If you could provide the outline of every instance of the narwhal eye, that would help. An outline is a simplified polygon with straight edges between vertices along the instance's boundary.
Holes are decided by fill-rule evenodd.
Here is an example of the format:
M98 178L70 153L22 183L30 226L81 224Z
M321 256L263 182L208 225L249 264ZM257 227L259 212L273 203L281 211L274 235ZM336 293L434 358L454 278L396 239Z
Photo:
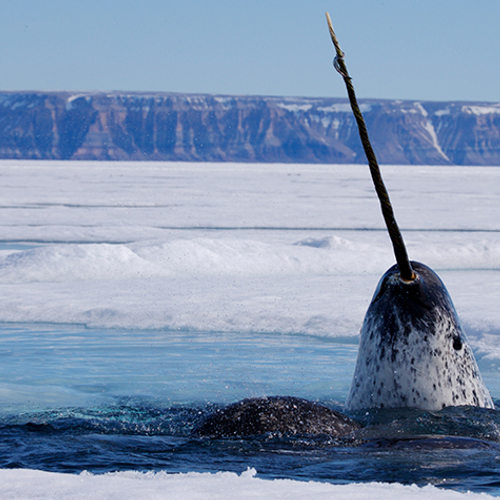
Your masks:
M458 351L462 349L463 345L461 338L457 336L453 340L453 348Z

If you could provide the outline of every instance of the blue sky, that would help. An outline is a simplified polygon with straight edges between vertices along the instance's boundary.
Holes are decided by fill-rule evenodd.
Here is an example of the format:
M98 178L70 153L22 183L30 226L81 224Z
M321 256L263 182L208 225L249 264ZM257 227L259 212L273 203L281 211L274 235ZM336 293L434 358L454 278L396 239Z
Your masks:
M329 38L324 12L329 11L359 97L430 100L500 101L500 0L268 0L264 1L232 0L2 0L0 23L0 90L81 90L164 91L228 94L346 97L343 81L332 69L333 47Z

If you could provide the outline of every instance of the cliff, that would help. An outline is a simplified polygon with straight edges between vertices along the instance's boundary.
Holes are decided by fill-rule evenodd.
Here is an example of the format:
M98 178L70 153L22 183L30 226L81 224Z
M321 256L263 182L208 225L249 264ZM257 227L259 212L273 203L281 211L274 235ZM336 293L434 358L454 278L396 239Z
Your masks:
M0 158L33 159L213 161L333 163L365 163L365 159L347 99L201 95L166 93L138 93L0 92ZM359 100L375 151L381 164L415 164L500 165L500 103L431 102L378 100Z

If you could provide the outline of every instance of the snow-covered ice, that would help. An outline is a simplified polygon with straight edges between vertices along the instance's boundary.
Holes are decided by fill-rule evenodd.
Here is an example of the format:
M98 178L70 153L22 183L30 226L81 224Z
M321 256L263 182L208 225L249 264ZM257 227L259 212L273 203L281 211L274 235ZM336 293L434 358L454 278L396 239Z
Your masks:
M380 483L337 485L315 482L302 482L285 479L266 480L255 477L255 470L250 469L240 475L228 472L221 472L214 474L193 472L182 474L123 472L94 475L85 472L78 475L67 475L28 470L0 471L0 493L3 500L39 499L50 500L98 500L105 499L136 500L142 498L150 500L257 500L274 498L296 500L312 497L319 500L385 500L394 494L401 500L423 499L448 500L495 498L482 493L464 493L440 489L430 485L422 487Z
M296 332L335 337L355 337L379 277L394 261L367 169L364 165L278 165L156 163L23 162L7 161L0 162L2 219L0 226L0 322L76 323L94 327L181 328L215 331ZM472 343L487 342L485 334L500 331L500 317L495 310L500 296L500 244L499 169L471 167L388 167L383 170L411 257L433 267L446 282Z

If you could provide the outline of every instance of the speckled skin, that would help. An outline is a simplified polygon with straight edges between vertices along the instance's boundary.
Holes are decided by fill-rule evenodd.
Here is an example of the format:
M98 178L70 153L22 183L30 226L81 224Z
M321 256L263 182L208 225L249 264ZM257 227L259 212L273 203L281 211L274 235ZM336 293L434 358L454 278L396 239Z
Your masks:
M438 410L448 406L460 406L464 405L490 408L494 407L491 397L484 384L471 349L461 326L449 294L439 277L428 266L415 262L411 262L417 277L411 284L401 281L397 265L388 270L380 280L362 326L357 362L351 387L346 403L348 409L411 407L432 410Z
M337 437L345 436L360 428L360 425L348 417L318 403L299 398L287 396L272 396L246 399L218 410L204 419L193 432L199 436L222 437L238 437L267 434L300 435L325 435Z

